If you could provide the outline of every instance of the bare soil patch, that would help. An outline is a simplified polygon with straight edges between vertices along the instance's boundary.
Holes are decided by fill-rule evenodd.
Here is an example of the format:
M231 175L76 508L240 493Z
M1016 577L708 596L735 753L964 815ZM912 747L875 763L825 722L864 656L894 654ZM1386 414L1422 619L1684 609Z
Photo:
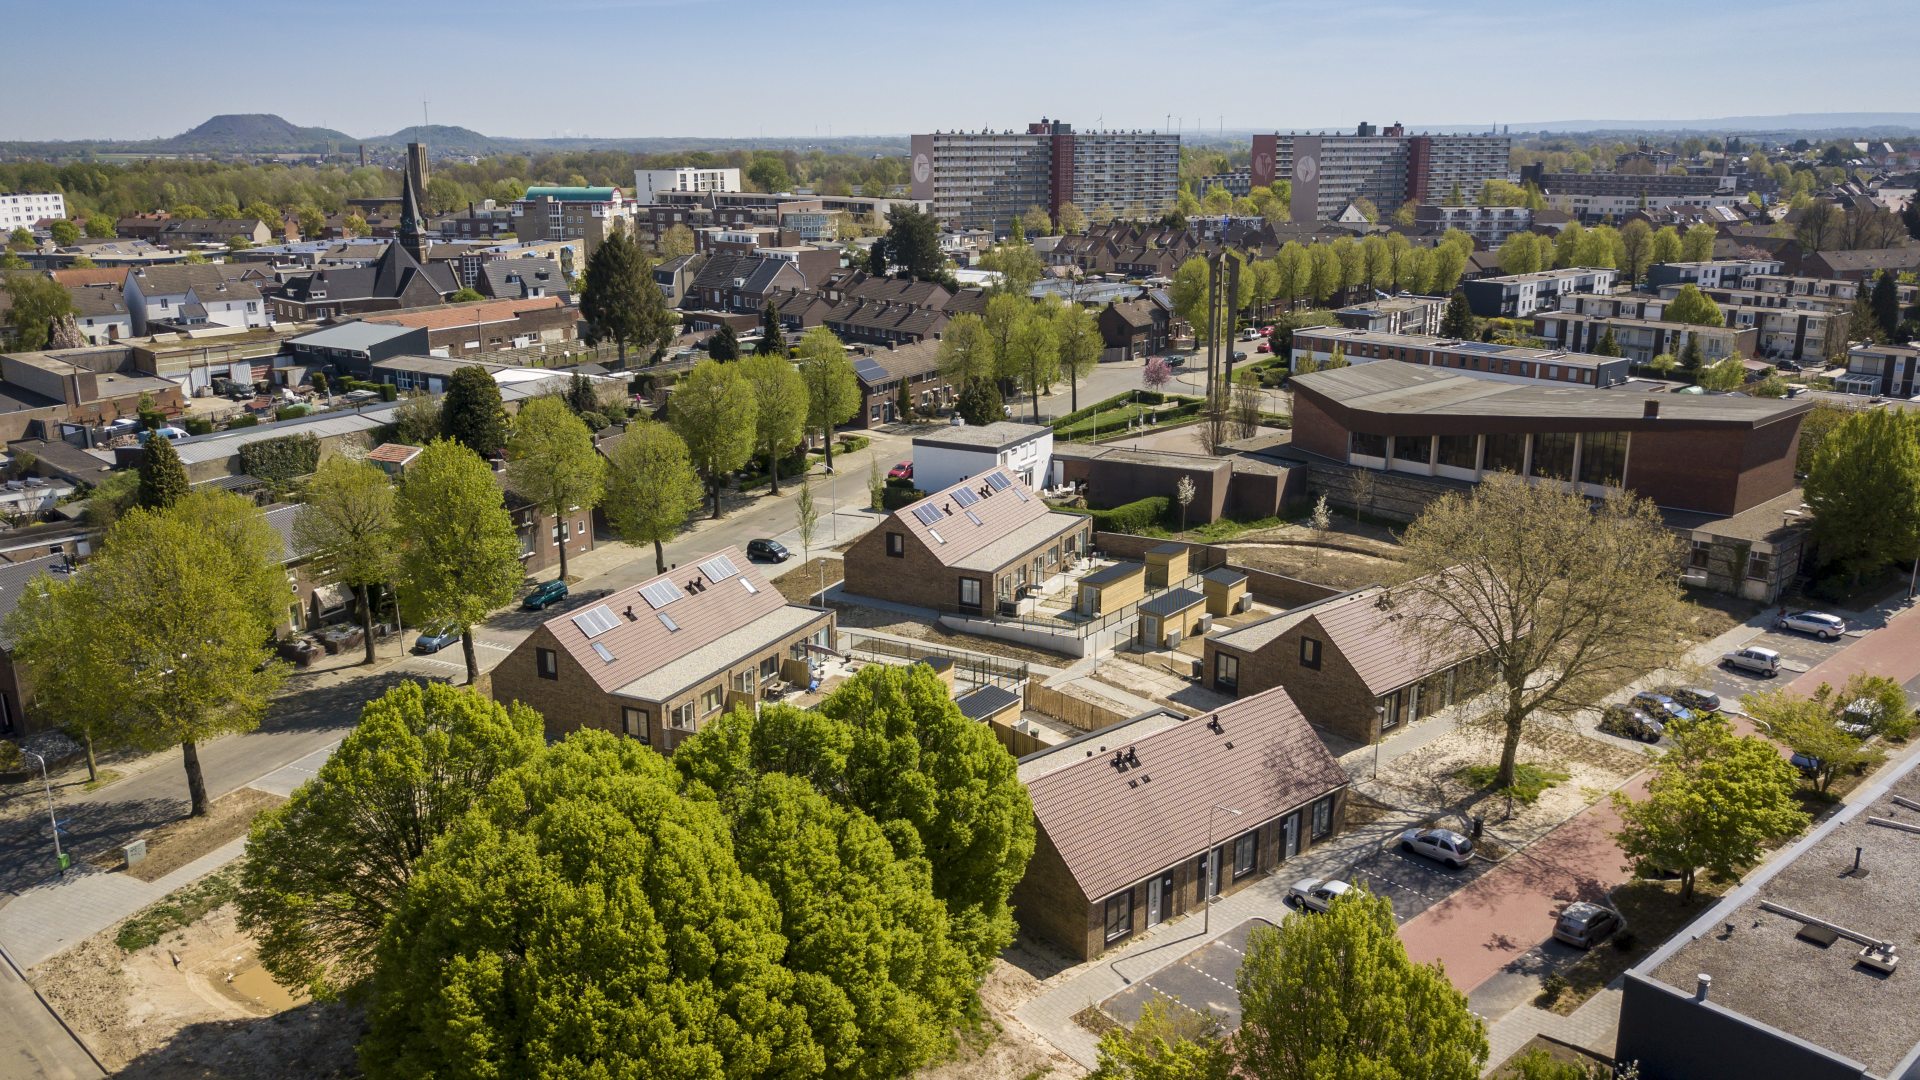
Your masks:
M1341 589L1352 589L1374 584L1393 584L1405 579L1407 572L1404 563L1382 554L1367 554L1347 549L1368 543L1356 538L1341 538L1339 549L1311 543L1309 531L1288 528L1299 535L1299 543L1252 543L1238 542L1226 545L1230 563ZM1391 550L1389 545L1372 544L1382 550Z
M1718 636L1758 615L1766 607L1758 602L1700 589L1684 589L1682 611L1688 626L1688 634L1694 641L1703 642Z
M1041 991L1041 983L1032 970L1003 959L997 959L981 985L979 997L985 1019L978 1030L964 1034L958 1052L951 1058L915 1072L916 1080L1037 1080L1041 1077L1080 1077L1086 1071L1018 1021L1012 1014ZM1012 953L1022 948L1018 940L1007 952Z
M844 579L844 562L838 559L814 558L803 566L788 571L773 580L774 587L790 602L811 605L820 591Z
M142 881L153 882L232 841L246 835L255 816L286 801L283 797L251 788L243 788L209 804L209 814L198 818L188 817L165 823L145 834L148 854L144 860L122 871ZM123 854L113 851L95 857L92 864L107 869L118 869L123 864Z

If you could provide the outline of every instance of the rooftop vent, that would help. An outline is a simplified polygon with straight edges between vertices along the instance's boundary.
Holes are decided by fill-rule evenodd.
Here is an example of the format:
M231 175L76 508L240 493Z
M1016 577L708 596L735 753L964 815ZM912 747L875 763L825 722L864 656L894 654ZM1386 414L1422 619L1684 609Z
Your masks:
M1643 411L1643 418L1653 419L1659 417L1659 402L1655 399L1648 399L1644 402Z

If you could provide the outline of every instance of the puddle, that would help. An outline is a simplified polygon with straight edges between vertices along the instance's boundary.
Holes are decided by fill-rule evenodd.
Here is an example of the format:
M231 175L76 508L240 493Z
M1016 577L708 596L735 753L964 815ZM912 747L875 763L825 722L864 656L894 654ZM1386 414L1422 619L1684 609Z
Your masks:
M235 975L227 985L229 990L240 997L278 1012L290 1009L307 1002L307 995L303 992L296 996L276 982L264 968L257 964Z

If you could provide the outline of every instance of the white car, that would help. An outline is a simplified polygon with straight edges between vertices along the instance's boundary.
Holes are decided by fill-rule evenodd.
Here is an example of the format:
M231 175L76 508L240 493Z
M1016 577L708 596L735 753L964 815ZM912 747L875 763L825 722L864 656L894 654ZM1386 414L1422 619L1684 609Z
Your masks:
M1782 615L1775 623L1775 630L1793 630L1811 634L1824 641L1834 640L1846 633L1846 622L1838 617L1820 612L1802 611Z
M1349 883L1336 879L1305 878L1296 882L1290 887L1287 899L1292 906L1319 912L1327 911L1333 900L1350 892L1353 888Z
M1722 664L1765 677L1774 677L1779 671L1780 655L1774 650L1758 647L1749 647L1744 649L1723 655Z
M1471 860L1473 848L1471 839L1461 834L1448 829L1417 829L1404 832L1400 839L1401 848L1407 852L1420 854L1462 868Z

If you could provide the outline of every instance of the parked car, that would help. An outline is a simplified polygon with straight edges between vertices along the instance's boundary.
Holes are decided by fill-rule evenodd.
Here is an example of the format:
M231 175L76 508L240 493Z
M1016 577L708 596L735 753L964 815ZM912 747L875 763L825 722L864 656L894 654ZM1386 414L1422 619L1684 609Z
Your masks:
M442 625L424 629L416 640L414 651L425 654L434 653L460 640L460 634L457 626L449 625Z
M1246 361L1249 355L1244 351L1236 351L1232 353L1233 361L1237 363Z
M1170 367L1181 367L1185 365L1187 361L1187 356L1183 355L1174 355L1166 359Z
M1846 623L1838 617L1820 612L1802 611L1782 615L1775 623L1775 630L1792 630L1811 634L1824 641L1834 640L1846 633Z
M748 542L746 552L750 560L762 560L774 562L783 562L790 557L790 552L776 541L769 539L753 539Z
M1575 902L1565 908L1556 921L1553 932L1553 938L1582 949L1590 949L1620 929L1624 923L1618 913L1602 906L1586 902Z
M1736 652L1725 654L1722 659L1722 665L1741 669L1768 679L1778 674L1780 658L1779 653L1773 650L1759 647L1749 647Z
M1351 885L1345 881L1334 879L1305 878L1294 883L1290 888L1286 899L1289 904L1297 909L1305 909L1320 912L1326 912L1333 900L1351 891Z
M1257 347L1255 351L1258 353L1266 354L1271 352L1271 343L1262 341Z
M557 579L542 584L534 588L523 600L522 609L529 611L542 611L547 607L565 598L568 594L568 587L565 581Z
M1790 764L1805 777L1809 779L1815 779L1824 763L1821 759L1798 752L1794 752L1790 758Z
M913 475L913 464L910 460L896 464L889 470L888 477L892 479L911 479Z
M1605 733L1650 743L1658 742L1664 736L1664 724L1640 709L1625 705L1611 705L1604 710L1597 729Z
M1774 361L1774 366L1782 371L1799 373L1803 370L1802 365L1794 361L1785 359Z
M1401 848L1407 852L1419 854L1459 867L1465 866L1472 858L1472 842L1468 837L1448 829L1415 829L1404 832L1400 839Z
M1680 687L1666 690L1667 694L1680 704L1695 712L1716 712L1722 707L1719 695L1711 689Z
M1635 695L1632 704L1664 723L1672 719L1687 720L1693 719L1693 713L1668 695L1651 691L1643 691Z

